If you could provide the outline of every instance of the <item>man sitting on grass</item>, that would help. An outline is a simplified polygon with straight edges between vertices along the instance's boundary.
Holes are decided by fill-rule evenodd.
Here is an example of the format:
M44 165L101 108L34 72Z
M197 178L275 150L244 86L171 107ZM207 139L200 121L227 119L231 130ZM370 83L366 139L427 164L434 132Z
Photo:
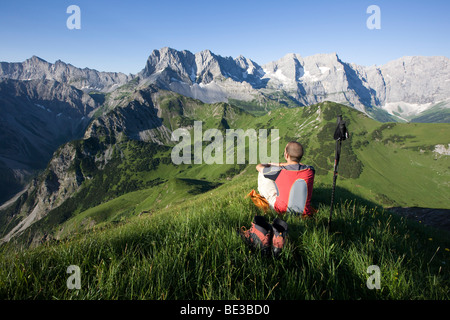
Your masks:
M286 146L284 153L284 157L287 162L283 163L257 164L256 168L259 173L258 178L258 190L261 196L266 198L271 208L280 214L287 212L309 216L313 215L313 210L310 204L313 190L313 185L315 172L314 168L300 163L303 155L303 148L301 144L295 141L291 141Z

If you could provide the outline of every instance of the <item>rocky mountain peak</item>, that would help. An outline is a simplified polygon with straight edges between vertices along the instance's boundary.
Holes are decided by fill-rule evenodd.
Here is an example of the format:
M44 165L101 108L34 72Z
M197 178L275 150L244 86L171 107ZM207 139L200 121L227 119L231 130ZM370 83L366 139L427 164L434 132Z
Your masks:
M29 61L31 63L44 63L48 64L49 63L45 60L35 55L32 56L32 57L26 60L27 61Z
M11 63L5 62L0 62L0 79L27 80L49 80L69 84L79 89L87 91L98 91L109 92L124 84L133 78L122 73L110 72L101 72L87 68L82 69L78 68L59 60L52 64L37 56L34 56L22 62Z
M260 98L262 92L283 90L301 105L308 105L328 100L349 105L363 112L367 112L376 108L382 109L392 116L409 119L423 111L438 105L442 107L450 106L450 81L449 59L445 57L404 57L390 62L382 66L374 66L366 67L342 61L336 52L315 55L304 57L295 53L290 53L279 59L261 66L242 55L234 59L217 55L209 50L204 50L195 54L188 51L179 51L169 48L163 48L152 53L143 72L144 78L166 89L210 103L224 101L230 98L249 101Z

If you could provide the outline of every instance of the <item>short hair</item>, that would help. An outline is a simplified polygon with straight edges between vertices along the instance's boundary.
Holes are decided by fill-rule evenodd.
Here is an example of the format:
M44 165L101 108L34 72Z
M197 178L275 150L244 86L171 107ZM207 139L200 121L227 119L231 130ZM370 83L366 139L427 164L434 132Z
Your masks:
M291 160L296 162L300 162L303 156L303 146L299 143L296 141L290 141L286 146L285 150L287 154L290 158Z

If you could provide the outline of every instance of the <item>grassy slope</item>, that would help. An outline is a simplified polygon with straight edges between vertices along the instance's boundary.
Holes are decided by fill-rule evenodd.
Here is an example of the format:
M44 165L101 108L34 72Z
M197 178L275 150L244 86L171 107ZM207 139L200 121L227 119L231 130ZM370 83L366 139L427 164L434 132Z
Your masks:
M450 172L448 170L448 159L434 154L428 150L421 153L418 146L413 141L414 137L403 143L390 143L391 147L387 149L383 141L372 143L358 152L358 156L365 163L365 169L360 179L354 183L366 189L365 193L370 193L374 190L380 190L383 185L386 192L377 191L391 199L395 199L392 204L403 206L413 206L433 208L448 208L450 196L449 191ZM429 137L430 141L421 140L421 144L435 145L441 143L448 126L437 126L427 128L431 130L423 137ZM421 136L422 128L415 128L408 125L400 124L394 129L388 130L391 134L397 132L406 132Z
M364 169L359 179L343 181L343 185L351 191L373 201L385 206L413 206L433 208L449 208L450 191L449 186L450 174L447 157L432 152L436 144L447 144L449 140L448 133L450 128L448 124L381 124L366 120L357 122L361 124L356 128L352 128L354 132L353 145L360 143L361 147L354 149L358 157L364 165ZM344 149L347 142L343 142ZM381 134L375 134L376 130ZM365 141L371 141L365 145ZM344 157L341 161L346 161Z
M192 197L193 195L205 192L219 185L207 181L197 180L190 180L179 178L172 178L161 184L147 189L145 189L131 192L86 210L76 215L58 227L59 231L54 235L58 238L64 238L73 236L76 233L93 228L101 228L123 222L131 216L136 216L142 214L151 213L176 204L181 203Z
M188 201L151 213L145 213L113 227L76 236L72 239L58 244L50 243L31 250L10 254L7 247L2 248L0 264L0 298L13 299L305 299L449 299L449 237L431 231L373 208L342 201L337 207L331 232L327 232L325 228L330 206L316 201L319 212L314 220L304 220L290 216L285 218L289 225L289 238L285 249L278 260L250 251L235 233L240 226L249 227L252 218L258 211L245 194L256 186L256 172L247 171L234 180L206 193L191 197ZM66 283L68 276L66 270L69 265L79 265L81 272L81 290L67 290ZM369 265L379 265L381 272L381 290L369 290L366 286ZM151 210L151 203L141 208ZM268 219L273 219L273 214L269 214Z

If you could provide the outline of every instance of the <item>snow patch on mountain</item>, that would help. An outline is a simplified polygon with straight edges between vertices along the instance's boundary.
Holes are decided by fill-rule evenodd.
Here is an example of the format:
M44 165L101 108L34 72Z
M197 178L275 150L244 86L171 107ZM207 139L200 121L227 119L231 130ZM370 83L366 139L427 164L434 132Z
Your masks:
M389 114L394 115L400 115L405 118L414 116L430 108L433 104L434 103L417 104L419 103L409 103L401 101L397 101L399 102L389 102L383 105L383 109L387 111Z

